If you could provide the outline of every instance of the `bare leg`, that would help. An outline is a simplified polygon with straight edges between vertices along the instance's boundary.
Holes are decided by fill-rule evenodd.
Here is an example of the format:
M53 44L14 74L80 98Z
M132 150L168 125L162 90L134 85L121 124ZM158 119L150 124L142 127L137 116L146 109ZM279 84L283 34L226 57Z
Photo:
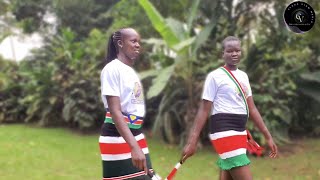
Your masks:
M230 173L228 172L230 171L224 170L220 170L220 176L219 180L233 180L233 179Z
M229 171L231 175L234 180L251 180L253 179L251 173L249 166L250 165L245 165L247 166L244 166L233 168Z

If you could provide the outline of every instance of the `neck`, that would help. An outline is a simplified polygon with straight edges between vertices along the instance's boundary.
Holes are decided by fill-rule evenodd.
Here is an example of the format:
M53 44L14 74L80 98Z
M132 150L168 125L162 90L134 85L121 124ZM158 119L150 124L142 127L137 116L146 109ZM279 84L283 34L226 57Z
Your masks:
M225 67L230 70L237 70L237 65L235 65L225 64Z
M127 65L132 67L134 64L134 60L132 60L125 55L121 53L119 53L117 57L120 61Z

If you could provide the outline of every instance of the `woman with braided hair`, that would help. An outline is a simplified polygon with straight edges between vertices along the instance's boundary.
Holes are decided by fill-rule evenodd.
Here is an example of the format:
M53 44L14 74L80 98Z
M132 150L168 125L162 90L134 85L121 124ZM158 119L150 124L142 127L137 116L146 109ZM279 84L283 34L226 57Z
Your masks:
M137 179L150 179L150 176L146 176L148 173L153 172L150 159L148 147L143 133L141 129L145 112L145 105L142 86L137 74L132 67L139 55L141 50L140 43L140 36L133 28L123 28L113 33L110 37L108 44L108 50L106 59L107 63L101 72L101 95L106 111L105 121L102 126L99 142L103 168L103 180Z

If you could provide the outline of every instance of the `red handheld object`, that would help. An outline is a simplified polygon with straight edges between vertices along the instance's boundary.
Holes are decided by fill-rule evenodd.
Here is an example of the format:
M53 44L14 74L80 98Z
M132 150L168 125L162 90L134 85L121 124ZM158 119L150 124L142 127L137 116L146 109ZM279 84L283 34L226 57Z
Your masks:
M170 173L165 180L172 180L175 175L177 171L181 166L183 163L181 160L180 162L178 162Z
M247 149L250 154L253 154L259 157L260 156L262 156L263 152L264 149L253 139L251 134L247 129L247 137L248 141L247 145Z

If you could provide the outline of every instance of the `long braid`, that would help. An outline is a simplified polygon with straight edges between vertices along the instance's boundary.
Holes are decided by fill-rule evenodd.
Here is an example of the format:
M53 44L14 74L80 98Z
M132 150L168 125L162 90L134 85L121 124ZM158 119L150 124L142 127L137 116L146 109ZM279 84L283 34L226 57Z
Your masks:
M108 63L117 58L117 54L119 53L119 48L117 42L120 40L122 40L122 30L126 29L128 28L122 28L120 29L115 32L109 37L107 53L106 59L107 63Z

